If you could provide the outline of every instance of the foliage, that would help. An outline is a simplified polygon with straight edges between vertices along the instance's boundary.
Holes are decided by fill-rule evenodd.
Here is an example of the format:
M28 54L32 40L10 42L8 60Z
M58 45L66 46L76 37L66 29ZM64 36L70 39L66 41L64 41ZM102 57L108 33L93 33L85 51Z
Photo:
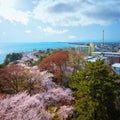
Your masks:
M0 68L2 68L6 67L6 66L3 62L1 65L0 63Z
M0 71L0 89L2 92L9 93L16 93L20 91L20 88L22 91L24 84L25 86L25 81L22 79L25 79L24 72L24 71L23 67L16 65L12 65L10 66L9 66L5 68L1 68Z
M76 72L82 68L84 61L84 57L86 56L85 53L74 50L69 50L69 57L68 62L69 60L69 64L73 69L72 74L76 73Z
M26 92L20 93L10 97L6 97L5 99L0 99L0 119L3 120L23 120L53 120L57 115L57 118L60 118L60 120L66 119L68 117L72 115L72 109L71 102L75 99L72 97L72 93L71 90L67 89L63 89L58 87L56 88L54 88L42 93L39 93L32 96L28 95ZM47 106L55 106L57 109L56 114L53 110L53 112L49 112L47 108L49 107ZM60 107L61 100L66 101L62 103Z
M33 64L32 65L32 66L36 65L40 65L39 64L43 59L47 57L47 55L45 54L43 55L41 55L37 61Z
M119 119L117 110L115 110L115 106L114 101L117 95L118 87L118 86L115 82L115 81L117 78L117 76L113 74L109 73L108 69L107 68L104 64L103 61L98 60L98 61L91 63L93 62L86 62L85 67L85 68L73 75L72 80L70 83L70 87L74 90L74 94L76 98L74 106L74 110L76 113L74 116L75 119L82 120L114 120Z
M116 109L120 110L120 94L116 99L115 101Z
M13 53L11 54L7 54L5 60L4 59L4 64L6 64L6 65L12 62L16 62L14 61L18 60L22 58L22 53Z
M26 90L31 94L31 92L34 88L34 85L39 83L36 82L39 80L40 80L40 72L31 68L32 69L25 67L27 66L17 65L10 65L4 68L0 68L0 91L6 93L18 93L18 92Z
M60 51L58 52L57 52L49 56L42 60L42 61L39 65L40 70L44 70L42 71L46 70L54 74L55 76L55 80L59 82L62 80L62 75L66 67L66 63L68 56L68 52L66 51Z
M81 70L84 66L84 57L86 56L85 53L77 51L73 48L69 48L68 51L68 58L66 63L66 67L63 73L65 74L62 75L63 77L62 85L66 87L70 87L69 86L68 84L71 79L71 75L75 74L77 71ZM58 73L57 75L59 75Z

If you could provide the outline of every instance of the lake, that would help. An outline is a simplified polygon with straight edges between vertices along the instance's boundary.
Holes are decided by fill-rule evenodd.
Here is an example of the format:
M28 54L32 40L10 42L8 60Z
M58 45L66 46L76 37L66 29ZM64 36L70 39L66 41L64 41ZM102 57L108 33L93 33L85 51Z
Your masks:
M41 50L45 50L49 48L54 48L52 49L57 48L62 48L73 47L77 45L61 42L42 42L40 43L0 43L0 62L1 64L4 60L6 55L9 53L18 52L16 53L21 52L29 52L34 50L32 49Z

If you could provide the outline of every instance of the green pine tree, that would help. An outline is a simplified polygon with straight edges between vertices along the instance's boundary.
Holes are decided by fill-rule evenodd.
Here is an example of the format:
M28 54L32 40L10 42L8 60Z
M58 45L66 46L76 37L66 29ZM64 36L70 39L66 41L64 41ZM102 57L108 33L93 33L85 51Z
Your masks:
M104 62L100 60L99 60L95 62L86 62L85 67L84 69L78 72L74 75L73 74L72 79L70 83L70 87L73 89L76 99L74 105L74 109L75 113L73 117L74 117L75 120L119 120L118 112L115 108L114 101L117 95L118 87L117 83L115 81L117 78L117 76L109 72L109 71L106 65L104 65Z

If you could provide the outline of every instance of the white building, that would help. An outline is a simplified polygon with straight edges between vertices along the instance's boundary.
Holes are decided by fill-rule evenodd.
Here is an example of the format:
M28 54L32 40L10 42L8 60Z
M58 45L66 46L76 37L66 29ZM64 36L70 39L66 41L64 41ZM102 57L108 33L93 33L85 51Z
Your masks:
M116 73L116 74L120 75L120 63L114 63L112 66L112 67Z
M94 47L95 49L94 44L95 43L91 43L88 45L79 45L76 47L76 51L77 49L78 51L86 53L87 55L91 55L92 53L93 51L94 53Z

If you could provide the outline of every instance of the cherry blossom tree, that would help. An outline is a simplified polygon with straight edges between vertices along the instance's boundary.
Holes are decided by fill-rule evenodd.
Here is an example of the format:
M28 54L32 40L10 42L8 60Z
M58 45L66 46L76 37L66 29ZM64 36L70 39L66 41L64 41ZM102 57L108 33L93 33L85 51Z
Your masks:
M5 68L0 68L0 90L1 92L10 93L18 93L18 92L26 90L31 94L34 89L34 87L36 84L40 86L40 83L39 83L41 76L40 71L35 67L28 67L24 65L20 64L18 65L10 65Z
M9 96L3 99L0 99L0 119L3 120L16 120L14 119L21 120L27 120L25 119L34 120L51 120L57 116L58 118L63 119L67 119L69 115L70 117L72 114L72 107L71 105L74 98L70 89L65 89L58 87L57 88L53 88L47 91L33 95L33 96L28 95L27 92L25 92L19 93L13 96ZM54 111L49 111L47 108L50 106L58 108ZM61 105L61 100L65 101Z

